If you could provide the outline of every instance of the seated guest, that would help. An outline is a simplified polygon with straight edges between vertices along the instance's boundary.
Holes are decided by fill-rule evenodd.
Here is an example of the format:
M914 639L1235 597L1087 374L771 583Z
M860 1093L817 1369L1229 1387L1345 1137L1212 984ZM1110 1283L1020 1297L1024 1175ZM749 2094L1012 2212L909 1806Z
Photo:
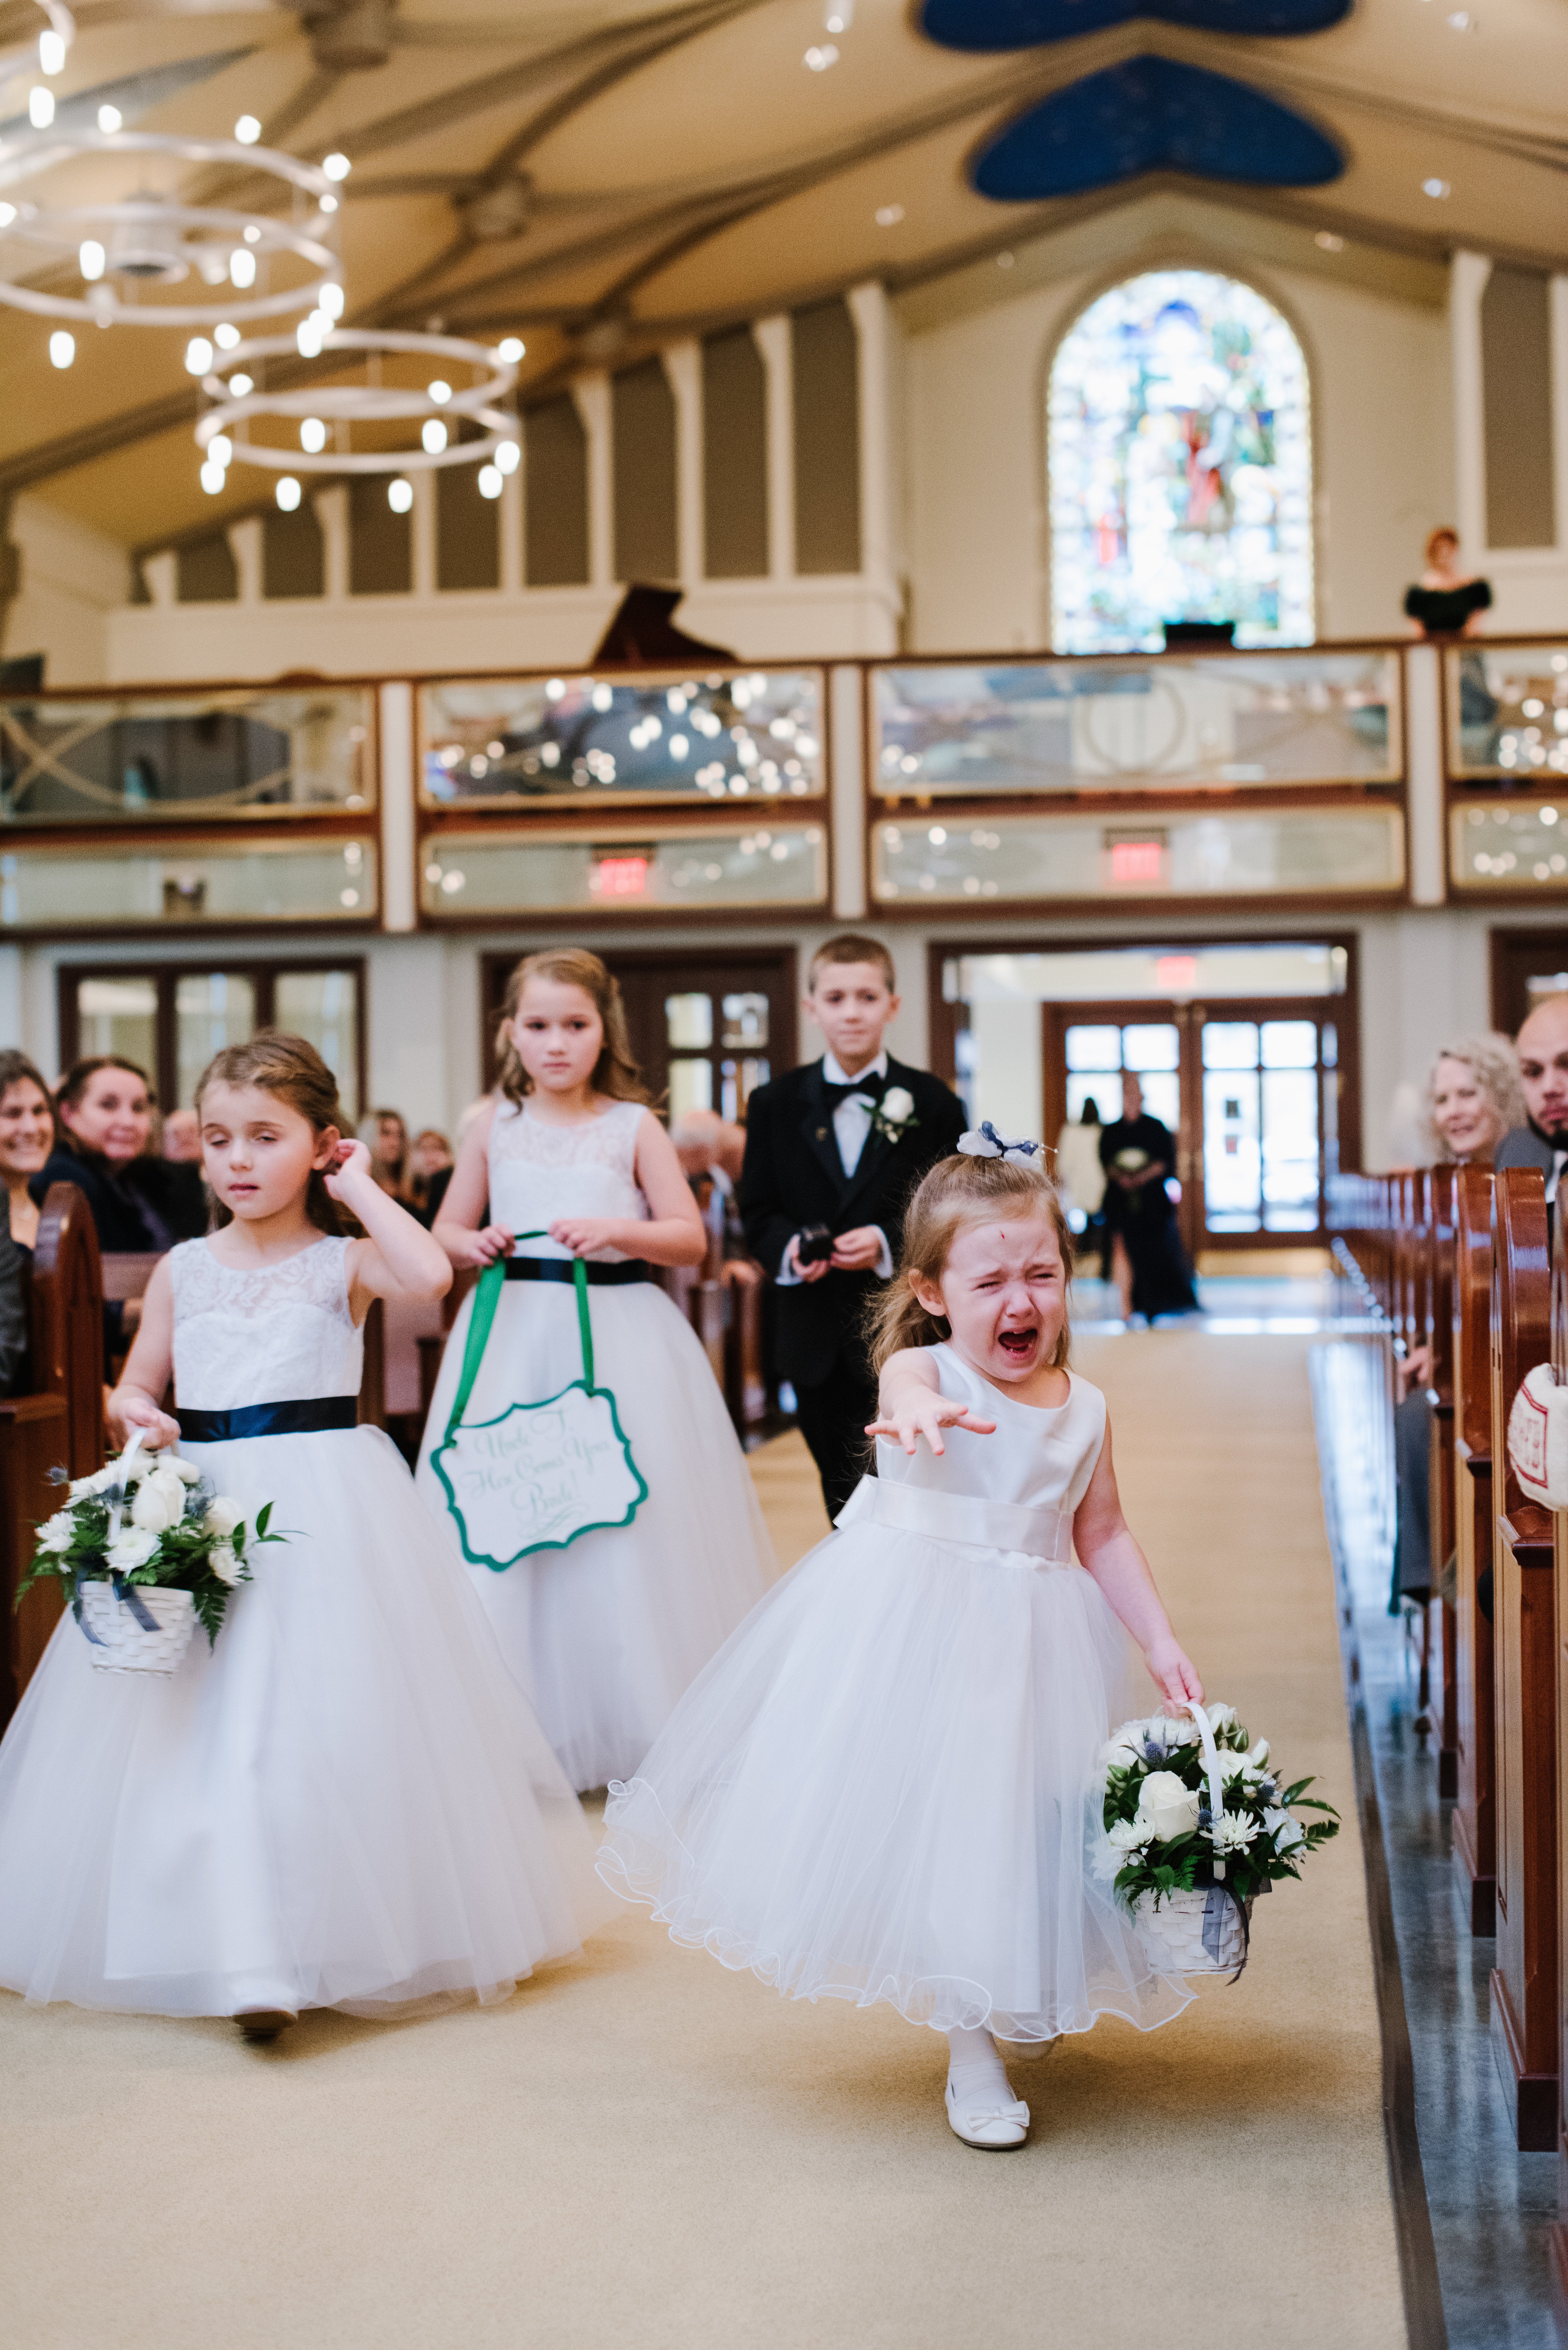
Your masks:
M670 1138L682 1168L693 1188L705 1181L711 1185L725 1259L749 1261L749 1252L740 1221L735 1186L744 1150L745 1129L727 1123L711 1108L688 1111L671 1124Z
M1415 633L1427 639L1476 634L1480 615L1492 604L1489 581L1472 575L1462 575L1458 568L1459 544L1457 533L1446 525L1433 531L1425 545L1426 568L1419 582L1407 591L1403 609L1415 625Z
M432 1187L440 1178L440 1196L443 1196L454 1164L454 1155L448 1139L439 1129L424 1128L414 1137L408 1157L409 1184L412 1211L427 1229L434 1215L431 1203Z
M360 1121L357 1133L370 1153L372 1178L381 1191L406 1205L411 1201L410 1159L410 1149L407 1125L398 1111L380 1107L369 1112Z
M47 1164L56 1142L55 1117L48 1088L34 1065L19 1050L0 1051L0 1177L5 1184L10 1235L19 1250L29 1255L35 1245L40 1210L27 1187Z
M200 1166L202 1159L201 1123L198 1114L192 1107L171 1110L163 1119L161 1140L161 1151L163 1159L170 1163Z
M23 1253L12 1239L7 1229L0 1225L0 1395L9 1395L16 1391L25 1365L27 1347L27 1325L22 1282Z
M1546 996L1535 1004L1519 1031L1516 1045L1526 1117L1505 1136L1494 1153L1493 1165L1499 1171L1512 1167L1540 1167L1546 1179L1546 1201L1554 1202L1559 1175L1568 1154L1568 992Z
M1490 1164L1508 1131L1523 1118L1524 1100L1515 1050L1506 1037L1494 1035L1457 1040L1436 1054L1427 1081L1425 1108L1430 1159L1433 1164ZM1418 1345L1397 1366L1403 1397L1395 1410L1397 1509L1395 1586L1389 1607L1397 1614L1402 1598L1424 1606L1434 1588L1447 1596L1445 1573L1434 1575L1429 1518L1430 1419L1425 1391L1431 1376L1430 1348Z
M28 1186L35 1202L41 1203L52 1182L72 1182L85 1194L102 1253L166 1252L179 1240L202 1236L207 1222L204 1200L197 1209L182 1179L197 1170L175 1168L149 1151L154 1108L146 1074L138 1066L113 1055L79 1059L66 1075L55 1097L56 1117L63 1131L59 1143ZM139 1299L105 1305L106 1341L114 1354L120 1351L140 1318Z

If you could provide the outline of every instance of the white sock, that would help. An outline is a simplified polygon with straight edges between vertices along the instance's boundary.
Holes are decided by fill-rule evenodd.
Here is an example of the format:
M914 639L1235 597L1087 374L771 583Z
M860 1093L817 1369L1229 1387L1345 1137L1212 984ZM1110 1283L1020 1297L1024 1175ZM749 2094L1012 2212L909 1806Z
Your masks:
M949 2078L956 2101L961 2104L994 2095L1008 2102L1013 2095L1002 2057L988 2030L955 2027L949 2031L950 2056Z

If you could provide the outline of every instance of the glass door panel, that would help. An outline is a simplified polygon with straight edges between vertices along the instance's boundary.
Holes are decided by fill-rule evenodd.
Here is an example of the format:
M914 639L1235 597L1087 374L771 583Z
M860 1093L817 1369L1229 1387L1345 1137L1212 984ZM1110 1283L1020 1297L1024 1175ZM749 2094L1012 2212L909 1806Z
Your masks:
M1218 1068L1206 1066L1203 1078L1205 1222L1210 1232L1256 1232L1261 1222L1261 1172L1259 1090L1257 1070L1223 1066ZM1209 1031L1203 1039L1207 1054Z
M275 978L273 1024L282 1030L302 1035L313 1044L337 1078L342 1107L350 1123L357 1123L362 1112L358 1078L359 1014L358 975L352 969L313 972L279 972Z
M1332 1087L1336 1031L1314 1018L1205 1021L1200 1040L1204 1076L1204 1185L1206 1230L1214 1236L1254 1232L1314 1234L1321 1229L1324 1109Z
M156 1090L158 1060L158 983L155 977L111 976L81 979L77 989L78 1053L80 1058L109 1055L128 1058L145 1071Z
M213 1055L229 1046L247 1042L256 1027L254 984L248 976L217 972L210 973L186 973L177 976L175 992L176 1101L168 1107L193 1107L199 1077Z

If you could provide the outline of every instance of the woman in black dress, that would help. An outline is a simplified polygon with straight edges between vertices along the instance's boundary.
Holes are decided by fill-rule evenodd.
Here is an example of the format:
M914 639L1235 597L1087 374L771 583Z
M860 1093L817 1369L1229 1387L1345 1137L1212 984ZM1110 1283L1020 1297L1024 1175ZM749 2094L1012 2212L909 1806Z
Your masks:
M1456 532L1446 526L1432 531L1425 546L1426 568L1420 581L1406 592L1404 613L1416 623L1416 632L1426 639L1475 635L1480 614L1490 607L1492 598L1489 582L1482 577L1461 575L1457 566L1460 545Z
M1120 1120L1102 1129L1099 1149L1107 1180L1103 1207L1110 1255L1110 1273L1121 1294L1124 1320L1137 1313L1151 1321L1158 1315L1199 1311L1190 1268L1178 1232L1174 1206L1165 1188L1177 1165L1174 1139L1162 1122L1145 1112L1138 1078L1129 1074L1122 1077L1123 1112Z

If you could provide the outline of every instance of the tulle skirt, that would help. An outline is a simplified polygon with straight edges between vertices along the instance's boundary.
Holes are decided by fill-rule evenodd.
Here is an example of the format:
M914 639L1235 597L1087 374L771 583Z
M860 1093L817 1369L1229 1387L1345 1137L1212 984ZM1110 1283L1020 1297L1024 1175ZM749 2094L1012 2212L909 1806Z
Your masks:
M574 1787L590 1790L636 1771L683 1692L753 1607L777 1570L748 1471L710 1364L691 1326L661 1287L644 1283L590 1289L596 1383L614 1391L621 1427L649 1491L628 1526L584 1534L563 1550L542 1551L504 1570L468 1568L505 1658ZM516 1403L545 1399L581 1374L576 1291L568 1284L518 1283L504 1286L466 1417L479 1422ZM462 1555L430 1453L445 1436L472 1303L465 1301L446 1349L422 1447L417 1482Z
M928 1541L871 1523L846 1527L810 1554L774 1589L688 1694L635 1779L611 1790L599 1872L624 1897L649 1904L674 1938L795 1997L890 2003L910 2021L940 2029L987 2026L1003 2038L1028 2042L1085 2030L1106 2012L1147 2029L1171 2019L1190 1997L1183 1980L1156 1970L1115 1895L1096 1810L1096 1753L1127 1704L1131 1646L1096 1584L1081 1567L1036 1568L1018 1555Z
M592 1839L576 1798L503 1667L483 1613L384 1434L363 1429L182 1447L250 1513L273 1500L275 1526L291 1538L255 1553L254 1582L238 1587L213 1649L200 1628L171 1677L94 1671L88 1642L68 1614L59 1625L0 1749L0 1982L34 1999L158 2013L225 2015L249 2006L332 2006L369 2012L463 1997L498 2000L543 1961L569 1953L614 1905L593 1877Z

